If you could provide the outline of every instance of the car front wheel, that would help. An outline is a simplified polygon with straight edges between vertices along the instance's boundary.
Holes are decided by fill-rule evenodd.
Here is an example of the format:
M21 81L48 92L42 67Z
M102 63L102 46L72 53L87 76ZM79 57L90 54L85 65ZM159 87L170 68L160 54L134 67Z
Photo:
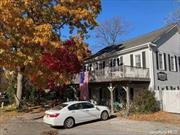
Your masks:
M74 119L70 117L71 118L67 118L64 122L64 127L67 128L72 128L75 124L75 123Z
M109 116L107 111L103 111L101 115L101 120L106 120L110 117Z

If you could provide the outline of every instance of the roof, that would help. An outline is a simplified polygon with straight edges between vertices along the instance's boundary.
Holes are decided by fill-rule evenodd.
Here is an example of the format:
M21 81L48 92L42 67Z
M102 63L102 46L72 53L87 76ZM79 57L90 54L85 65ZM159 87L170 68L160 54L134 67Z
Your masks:
M166 26L157 30L151 32L138 37L134 38L130 40L125 41L117 45L114 45L108 46L99 51L95 54L88 58L89 59L94 58L101 55L106 54L107 54L122 50L133 47L147 43L151 42L152 43L156 44L157 43L161 43L157 41L161 40L160 39L164 37L164 35L165 35L173 29L176 28L177 31L178 24L172 24L167 26Z

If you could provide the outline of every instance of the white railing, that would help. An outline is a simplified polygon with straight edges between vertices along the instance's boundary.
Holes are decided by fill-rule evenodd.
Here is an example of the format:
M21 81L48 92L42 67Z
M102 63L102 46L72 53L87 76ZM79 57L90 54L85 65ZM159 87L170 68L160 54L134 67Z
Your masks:
M105 67L107 68L91 71L89 71L89 78L91 82L99 82L116 81L126 79L131 79L135 80L142 79L149 79L149 69L145 68L131 67L132 66L121 65L123 66L109 67ZM74 83L79 83L79 75L76 75L73 80Z

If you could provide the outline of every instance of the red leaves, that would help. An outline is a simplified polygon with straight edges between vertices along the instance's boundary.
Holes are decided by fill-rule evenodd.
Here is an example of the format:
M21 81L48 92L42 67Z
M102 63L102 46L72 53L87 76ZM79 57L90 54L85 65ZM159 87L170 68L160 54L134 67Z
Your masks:
M80 70L81 66L80 61L79 61L76 53L77 47L74 41L72 39L70 40L65 41L62 48L57 48L55 52L52 54L48 53L44 53L41 60L41 63L45 66L50 70L55 71L61 73L71 73L69 74L78 73Z

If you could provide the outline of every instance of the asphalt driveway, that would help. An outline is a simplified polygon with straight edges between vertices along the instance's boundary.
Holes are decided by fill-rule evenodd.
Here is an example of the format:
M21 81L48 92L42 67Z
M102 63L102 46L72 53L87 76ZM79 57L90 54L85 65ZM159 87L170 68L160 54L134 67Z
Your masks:
M57 133L57 135L179 135L180 133L180 125L164 124L165 123L153 122L146 122L134 121L123 119L117 118L113 118L109 120L105 121L95 121L82 124L78 125L71 129L64 129L63 127L53 128L43 123L42 124L42 119L35 120L31 120L19 118L15 118L17 119L12 119L12 120L5 124L1 124L0 127L0 135L54 135L56 134L48 134L48 132L53 132Z

